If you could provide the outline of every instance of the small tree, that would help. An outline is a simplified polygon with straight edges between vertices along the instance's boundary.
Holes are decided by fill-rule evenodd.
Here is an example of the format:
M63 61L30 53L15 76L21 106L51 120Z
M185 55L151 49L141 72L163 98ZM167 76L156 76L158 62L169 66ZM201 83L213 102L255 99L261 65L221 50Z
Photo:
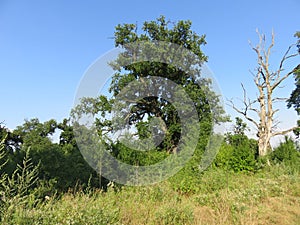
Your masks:
M215 163L216 166L232 170L236 172L243 171L255 171L257 168L256 158L257 154L257 144L254 139L250 139L245 135L245 131L248 130L247 125L241 118L237 117L234 119L236 120L235 124L233 128L233 132L230 132L226 134L225 142L223 144L216 158Z
M234 127L234 134L237 135L245 135L245 130L248 130L246 122L245 124L242 119L238 117L234 118L236 119L236 123Z
M272 49L274 45L274 33L272 33L272 37L271 44L266 48L266 37L257 31L259 38L259 42L257 46L252 48L255 52L257 56L257 61L258 65L255 73L252 73L254 77L254 81L259 93L257 99L251 100L247 97L246 90L242 84L244 98L243 99L244 108L240 109L234 104L232 100L229 101L233 109L244 116L244 118L254 124L257 129L258 145L259 156L263 156L266 155L271 147L270 143L270 139L275 136L287 134L298 127L294 127L284 130L276 131L276 124L274 120L275 113L280 109L274 109L274 102L279 101L283 101L286 99L274 96L274 91L279 88L283 81L292 75L299 72L300 64L293 69L287 72L284 71L284 66L286 61L299 55L299 52L291 53L291 51L296 44L290 45L279 63L278 69L273 72L270 68L269 61ZM255 112L259 117L258 121L249 115L251 111Z

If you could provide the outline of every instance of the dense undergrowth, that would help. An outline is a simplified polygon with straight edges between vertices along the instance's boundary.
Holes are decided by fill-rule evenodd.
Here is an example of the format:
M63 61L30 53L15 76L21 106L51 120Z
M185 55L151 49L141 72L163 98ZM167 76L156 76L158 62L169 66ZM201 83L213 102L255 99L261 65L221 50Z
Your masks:
M71 189L67 192L51 192L51 184L38 180L37 175L38 166L34 166L26 153L22 164L17 166L12 176L2 173L0 180L0 206L1 224L300 224L300 194L299 153L294 148L289 138L265 159L255 163L266 166L257 166L256 170L236 170L227 163L227 167L221 167L220 162L224 161L221 150L213 165L204 172L189 176L187 172L185 177L180 173L165 182L150 186L142 187L135 187L112 185L105 191L89 186L83 189L79 187ZM271 163L268 167L263 163L267 160ZM3 150L0 157L3 158ZM5 161L1 160L4 166Z
M2 224L300 224L300 180L299 173L290 173L289 168L282 165L270 167L256 174L238 174L218 169L211 169L201 176L201 187L197 193L181 193L173 189L168 181L153 186L141 187L127 187L117 188L111 187L105 192L97 190L91 190L87 191L79 190L75 192L71 191L65 194L52 196L43 200L36 200L29 194L25 200L20 197L14 199L2 214Z

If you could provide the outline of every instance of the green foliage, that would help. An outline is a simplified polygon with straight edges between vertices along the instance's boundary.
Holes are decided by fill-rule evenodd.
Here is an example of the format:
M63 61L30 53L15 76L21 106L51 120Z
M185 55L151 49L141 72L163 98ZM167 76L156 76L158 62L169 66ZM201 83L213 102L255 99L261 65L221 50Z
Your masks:
M234 128L234 134L228 133L225 139L218 150L219 150L213 162L213 168L221 169L225 171L242 172L254 172L262 168L262 163L257 161L257 153L258 149L256 141L248 138L245 134L245 130L247 129L246 124L242 122L241 118L236 118L236 124ZM196 193L203 188L205 188L203 182L203 178L207 172L206 170L203 174L199 172L199 165L202 158L203 149L205 149L205 145L208 141L203 140L203 143L200 143L194 154L193 158L173 177L169 179L174 189L183 193ZM225 182L216 182L220 184L216 184L213 188L219 188L224 187ZM216 136L215 138L221 138ZM210 137L213 138L214 136Z
M147 151L141 151L129 148L119 142L118 142L112 146L112 153L114 157L121 161L131 165L141 166L145 166L154 164L159 162L166 158L169 154L163 151L157 151L156 149Z
M126 125L120 122L118 127L111 127L114 121L108 116L111 112L113 103L116 103L117 96L127 85L133 81L138 81L141 86L146 79L153 76L166 78L180 86L188 95L193 102L196 110L200 119L201 129L201 136L199 140L204 139L210 134L213 121L218 122L227 121L228 118L224 115L224 111L220 105L219 98L211 89L211 80L201 77L200 68L203 62L207 61L207 58L202 51L202 46L206 44L205 35L199 35L191 30L192 21L179 21L176 23L171 23L162 16L154 21L145 22L139 31L136 24L128 24L118 25L115 30L115 46L124 48L125 52L119 55L117 59L110 64L116 72L113 77L110 86L111 98L104 96L100 96L96 98L83 98L81 104L75 107L72 111L72 117L78 119L84 113L90 113L97 116L95 123L102 139L106 142L110 149L113 148L116 155L128 162L129 161L135 165L140 165L149 164L148 157L152 158L152 162L166 155L152 152L149 154L144 154L147 159L143 160L141 154L129 150L115 143L109 136L118 131L122 132L125 128L138 131L132 135L131 139L142 140L149 137L153 126L150 121L154 118L160 118L164 126L163 130L165 135L164 139L155 150L161 152L175 153L181 136L182 125L178 113L173 105L165 99L161 97L162 93L173 96L165 87L160 86L158 96L151 96L141 99L134 103L130 102L123 103L131 109L128 115L121 116L120 120L123 121L125 116L126 120ZM166 61L171 64L145 61L126 65L126 56L136 57L144 51L147 52L152 49L155 41L162 41L179 45L184 47L194 53L198 57L193 57L186 62L187 72L182 68L175 68L171 62L177 61L168 55L169 49L159 49L157 55L166 55ZM127 45L140 41L149 41L148 49L144 49L136 51ZM160 131L154 130L153 135L161 135ZM211 100L211 105L207 102Z
M254 171L256 168L256 159L255 157L257 153L257 149L256 142L252 141L245 137L242 137L238 135L239 136L233 136L232 138L239 142L237 143L239 144L233 144L234 149L230 158L229 163L229 168L233 169L235 172L242 171Z
M37 181L38 170L38 166L34 166L29 156L29 150L27 150L24 158L23 161L22 165L18 164L17 167L11 177L7 177L7 184L4 184L3 187L4 191L4 195L2 199L10 198L14 196L22 197L28 195L30 190L34 185Z
M12 132L14 136L18 136L21 141L18 145L17 149L18 149L19 158L25 155L26 149L30 146L30 157L32 158L32 162L35 166L39 165L39 173L38 175L39 179L47 182L51 181L51 187L60 190L66 191L70 188L74 188L77 186L84 188L87 184L90 177L92 174L92 185L97 187L99 183L97 174L87 163L83 158L77 146L75 141L72 127L68 124L68 120L64 120L63 122L58 124L55 120L50 120L42 123L37 119L31 119L33 120L28 120L21 126L19 126ZM51 138L57 128L61 130L60 138L60 143L52 143ZM15 150L8 155L16 155ZM15 160L17 164L20 161Z
M171 224L175 225L188 224L192 224L194 220L194 216L192 210L187 206L183 207L176 207L164 208L163 210L159 211L155 214L155 218L157 222L157 224L166 225Z
M254 171L258 169L257 158L257 153L258 149L256 141L247 137L244 132L247 128L245 123L243 123L241 119L237 117L236 120L236 124L234 128L234 134L228 133L225 139L225 141L222 145L214 162L214 165L217 167L223 168L227 170L232 170L236 172L247 171Z
M272 161L276 164L277 163L281 163L291 167L292 168L297 169L295 170L300 171L300 153L297 149L294 142L291 138L285 137L285 141L280 143L280 145L271 153L270 157Z
M176 174L172 177L169 180L171 184L174 189L175 190L181 193L194 193L198 192L201 187L201 174L199 170L199 162L194 159L192 159Z
M4 127L3 128L0 124L0 140L2 140L3 150L1 150L5 153L5 157L1 160L0 158L0 164L4 163L5 160L5 165L2 166L4 167L0 169L0 172L5 173L11 176L15 169L17 165L18 164L22 163L22 160L24 156L24 154L20 152L20 149L21 137L14 134Z
M214 161L214 165L218 168L222 168L226 170L232 169L231 168L230 161L233 154L234 148L235 147L225 142L223 142L216 157Z
M250 174L227 172L223 170L210 169L204 173L201 179L201 187L197 193L181 194L170 187L168 182L146 187L124 187L117 192L110 188L105 192L95 191L86 195L82 192L72 193L66 193L57 199L51 198L41 203L37 204L34 208L30 207L17 206L15 212L1 224L45 224L49 225L64 224L184 224L242 224L246 221L257 224L282 223L282 212L290 224L295 224L299 215L300 180L299 173L294 175L288 175L285 166L267 167L255 174ZM281 215L275 221L276 215Z
M300 114L300 81L300 65L298 65L294 72L295 82L296 87L292 92L290 97L288 101L288 108L292 107L293 106L297 113Z
M12 216L20 210L20 207L33 207L37 202L34 196L30 192L35 185L37 181L38 177L37 178L38 172L38 167L33 165L29 156L29 150L27 150L22 165L17 164L17 167L13 173L11 177L6 174L1 174L0 185L0 221L5 224L6 222L10 221Z
M298 51L300 55L300 31L299 31L295 33L294 36L294 37L298 38L297 45Z
M236 122L236 123L234 127L234 134L239 135L245 135L245 131L250 129L247 128L247 124L243 122L243 120L241 118L237 117L235 118Z
M5 158L4 143L3 145L4 140L1 140L0 145L0 173L1 171L0 176L0 207L1 207L3 203L1 202L3 201L1 197L2 196L4 192L3 191L2 184L4 184L6 182L7 178L7 174L2 170L5 165L7 162L8 161L4 160Z
M299 65L295 67L293 71L294 75L296 88L293 90L290 96L290 97L287 102L289 103L287 104L288 108L292 107L296 110L299 115L300 113L300 63ZM297 45L296 43L298 50L299 55L300 53L300 32L296 32L295 35L296 38L298 38ZM299 124L298 125L299 127Z
M227 223L242 221L247 211L253 209L270 197L278 198L288 194L290 199L300 197L299 187L299 172L290 173L290 169L283 164L265 168L254 175L244 174L238 174L220 169L211 168L201 174L197 173L197 168L192 172L194 163L190 163L178 174L172 178L170 183L166 182L152 187L122 187L117 192L110 188L106 192L92 191L86 195L81 191L73 194L67 193L56 199L54 194L42 201L38 201L39 198L44 197L51 188L51 184L39 181L35 183L38 175L37 168L32 164L27 150L22 166L18 166L11 177L1 173L0 180L0 197L1 201L0 208L1 212L0 220L1 224L121 224L203 224L202 219L214 219L208 224L224 224L224 217ZM274 159L283 162L294 160L295 150L294 144L289 138L274 151ZM199 206L209 209L215 214L209 214L211 218L199 218L198 212ZM5 156L3 141L0 148L0 159ZM230 214L220 214L228 211L224 209L230 209ZM175 183L179 184L178 188L174 191ZM185 175L193 180L184 179Z

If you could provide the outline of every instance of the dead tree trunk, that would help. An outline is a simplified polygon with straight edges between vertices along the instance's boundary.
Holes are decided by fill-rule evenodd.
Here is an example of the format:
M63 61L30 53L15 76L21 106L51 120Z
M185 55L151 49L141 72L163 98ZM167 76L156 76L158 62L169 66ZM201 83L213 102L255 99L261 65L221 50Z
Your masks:
M244 95L243 103L245 108L241 109L236 107L232 100L229 101L231 107L236 111L241 114L249 121L254 124L257 129L258 145L258 150L259 156L265 156L271 148L270 141L272 137L287 134L298 127L293 127L289 129L280 131L276 131L276 124L274 124L274 116L278 109L274 109L273 104L276 101L283 101L287 99L283 98L275 97L273 95L275 89L286 79L293 74L299 69L299 65L292 70L282 75L284 63L289 59L298 55L300 53L290 54L291 48L296 45L291 45L286 52L280 62L278 70L274 71L270 71L269 64L269 59L274 43L274 35L272 32L272 38L271 43L267 49L265 48L266 43L265 36L257 32L259 37L259 43L256 47L252 47L256 54L258 66L255 73L253 73L255 84L258 90L258 97L254 100L247 99L246 90L242 84ZM258 119L249 116L250 111L256 112Z

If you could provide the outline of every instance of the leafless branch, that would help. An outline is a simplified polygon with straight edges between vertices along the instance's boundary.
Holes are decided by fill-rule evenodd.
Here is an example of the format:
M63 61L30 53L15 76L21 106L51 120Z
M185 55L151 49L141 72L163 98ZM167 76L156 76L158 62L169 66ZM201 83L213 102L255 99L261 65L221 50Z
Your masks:
M259 75L260 73L263 78L265 84L266 81L266 76L261 67L259 68L258 69Z
M275 121L274 119L274 125L273 125L271 130L272 132L273 134L277 128L278 129L280 123L281 122L277 120Z
M289 99L285 97L275 97L277 98L273 98L272 102L273 100L273 102L280 101L285 101Z
M281 135L284 135L290 132L291 132L296 129L300 127L294 126L296 127L293 127L289 129L284 130L272 133L273 138L275 136Z
M248 109L247 107L244 111L242 111L236 107L233 101L232 100L228 100L228 102L231 104L227 104L231 107L238 113L244 116L247 120L251 122L258 128L259 126L259 124L252 118L247 115Z
M293 46L295 46L295 44L294 44L290 46L289 46L282 59L281 60L277 74L279 75L282 70L283 72L283 65L286 60L293 57L297 56L299 54L296 54L288 55Z
M284 76L280 78L282 79L278 79L271 87L272 92L281 82L282 82L295 72L297 67L291 71Z
M269 57L271 52L271 48L272 49L274 45L275 39L274 31L272 31L272 40L270 45L266 53L265 54L266 63L268 63Z

